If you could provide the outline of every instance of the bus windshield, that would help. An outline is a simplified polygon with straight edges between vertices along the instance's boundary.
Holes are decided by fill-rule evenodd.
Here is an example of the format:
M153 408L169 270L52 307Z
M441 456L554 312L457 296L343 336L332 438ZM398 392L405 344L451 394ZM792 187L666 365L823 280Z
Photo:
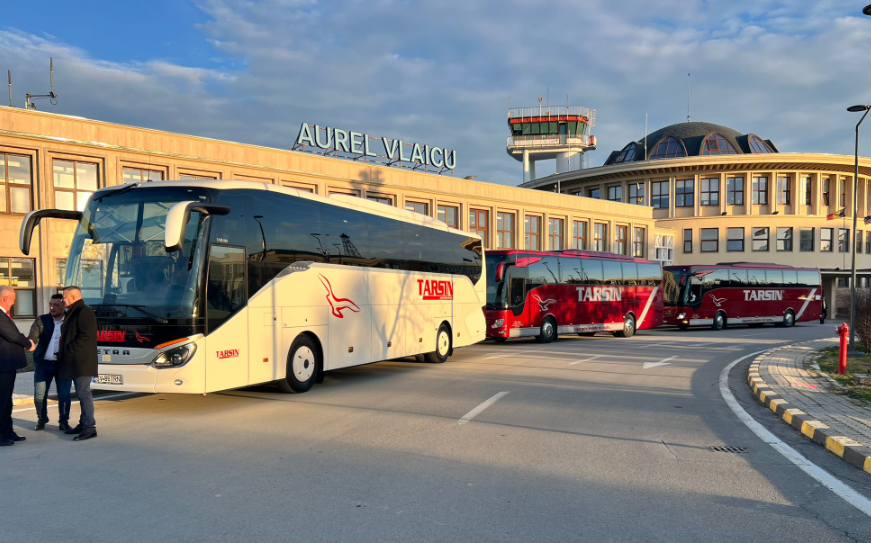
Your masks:
M664 306L679 306L684 305L687 277L688 271L684 269L668 270L663 269L663 300Z
M486 309L507 309L506 296L505 279L510 268L506 267L503 271L503 281L496 282L495 278L497 267L511 258L507 255L494 255L486 254L486 272L487 276L486 285Z
M197 318L200 295L200 273L205 253L205 216L194 211L187 225L181 250L167 253L164 246L165 221L168 210L180 201L209 201L209 191L202 188L126 188L92 198L75 232L65 273L65 284L80 286L85 303L100 311L112 311L118 316L149 318L164 323L166 318Z

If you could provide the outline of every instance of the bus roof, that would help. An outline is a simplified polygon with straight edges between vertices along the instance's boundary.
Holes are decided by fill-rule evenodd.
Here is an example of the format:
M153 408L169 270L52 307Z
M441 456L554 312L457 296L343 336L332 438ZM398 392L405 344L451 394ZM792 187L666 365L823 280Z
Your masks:
M808 267L796 267L787 265L772 263L733 262L725 262L708 265L699 264L681 265L675 265L663 267L667 270L676 269L688 269L705 268L703 269L720 268L747 269L749 268L758 269L784 269L807 270L818 270L818 268Z
M503 249L499 250L488 250L486 254L495 256L500 255L551 256L573 257L586 258L597 258L610 260L631 261L646 263L658 263L658 261L636 258L628 256L604 252L580 250L531 251L514 249Z
M137 190L142 189L168 187L191 187L206 188L216 190L260 190L281 193L287 195L321 202L332 205L349 208L367 213L380 215L404 222L416 224L454 233L461 234L480 239L479 235L452 228L445 223L434 218L410 211L349 195L341 194L336 194L326 197L288 187L261 182L238 180L193 180L189 181L166 181L139 183L131 183L106 187L95 192L93 198L105 193L115 192L122 187L136 185Z

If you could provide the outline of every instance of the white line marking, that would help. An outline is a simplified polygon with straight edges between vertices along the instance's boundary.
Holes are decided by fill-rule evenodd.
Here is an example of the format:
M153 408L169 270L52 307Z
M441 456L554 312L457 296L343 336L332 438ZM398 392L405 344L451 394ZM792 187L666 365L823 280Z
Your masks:
M739 363L749 358L763 353L768 350L760 350L737 359L732 362L722 370L719 379L719 386L721 394L729 407L746 426L763 441L771 446L791 462L808 475L871 518L871 500L860 494L818 466L812 463L794 449L782 441L756 421L741 407L728 387L728 378L730 370Z
M666 365L670 365L670 360L677 358L677 356L673 356L662 360L658 362L645 362L643 365L643 369L647 369Z
M685 347L700 347L705 346L714 345L717 343L713 342L708 342L710 343L701 343L697 344L683 345ZM679 346L681 345L676 345Z
M658 344L653 344L645 345L641 344L637 346L646 348L653 347L672 346L676 346L675 344L671 343L656 343Z
M459 418L458 424L462 425L468 422L497 401L509 393L507 390L496 394L470 411L460 419Z
M94 396L94 401L100 401L106 399L110 399L135 395L142 393L134 392L122 392L109 395ZM13 409L13 413L26 411L35 410L35 406L26 407L17 409ZM73 398L71 403L76 403L78 399Z
M594 360L600 358L604 357L606 355L596 355L590 357L572 362L567 365L576 365L585 362Z

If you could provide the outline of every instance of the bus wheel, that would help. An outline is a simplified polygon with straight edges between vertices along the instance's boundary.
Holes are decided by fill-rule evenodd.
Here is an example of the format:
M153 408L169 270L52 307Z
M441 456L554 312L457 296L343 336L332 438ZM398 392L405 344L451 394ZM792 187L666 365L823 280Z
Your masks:
M794 326L795 322L795 316L793 310L787 310L786 314L784 315L783 326L788 328Z
M579 332L577 335L581 337L592 337L596 335L596 332Z
M503 343L507 342L507 339L509 338L499 337L495 337L493 338L496 343Z
M448 359L451 349L451 332L449 327L443 323L439 328L437 334L436 350L425 354L425 360L429 363L444 363Z
M619 337L628 338L633 336L635 332L636 323L635 318L631 315L627 315L624 320L624 325L623 330L614 333L615 336Z
M726 319L724 313L720 310L715 316L712 323L712 329L718 331L723 330L726 326Z
M300 335L294 341L291 347L287 362L287 373L285 378L277 382L279 389L286 393L302 393L308 391L316 381L321 365L319 351L313 340L305 335Z
M540 343L549 343L556 339L557 333L555 320L551 317L548 317L542 322L539 335L535 336L536 341Z
M677 326L679 330L685 331L688 330L689 326L688 324L678 324Z

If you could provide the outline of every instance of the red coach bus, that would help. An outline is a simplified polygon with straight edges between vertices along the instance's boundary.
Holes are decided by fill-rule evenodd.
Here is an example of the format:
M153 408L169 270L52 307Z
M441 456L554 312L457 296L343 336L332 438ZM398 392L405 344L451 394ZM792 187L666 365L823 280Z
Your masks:
M713 265L670 266L665 268L663 285L665 322L686 330L689 326L707 325L719 331L729 324L737 323L755 325L770 323L790 327L798 322L822 319L823 300L820 273L818 269L771 264L738 262Z
M532 336L542 343L550 343L560 334L592 335L598 332L611 332L620 337L631 337L637 329L653 328L662 324L661 266L658 262L605 253L582 251L555 251L549 252L496 250L486 252L487 292L487 336L501 342L509 338Z

